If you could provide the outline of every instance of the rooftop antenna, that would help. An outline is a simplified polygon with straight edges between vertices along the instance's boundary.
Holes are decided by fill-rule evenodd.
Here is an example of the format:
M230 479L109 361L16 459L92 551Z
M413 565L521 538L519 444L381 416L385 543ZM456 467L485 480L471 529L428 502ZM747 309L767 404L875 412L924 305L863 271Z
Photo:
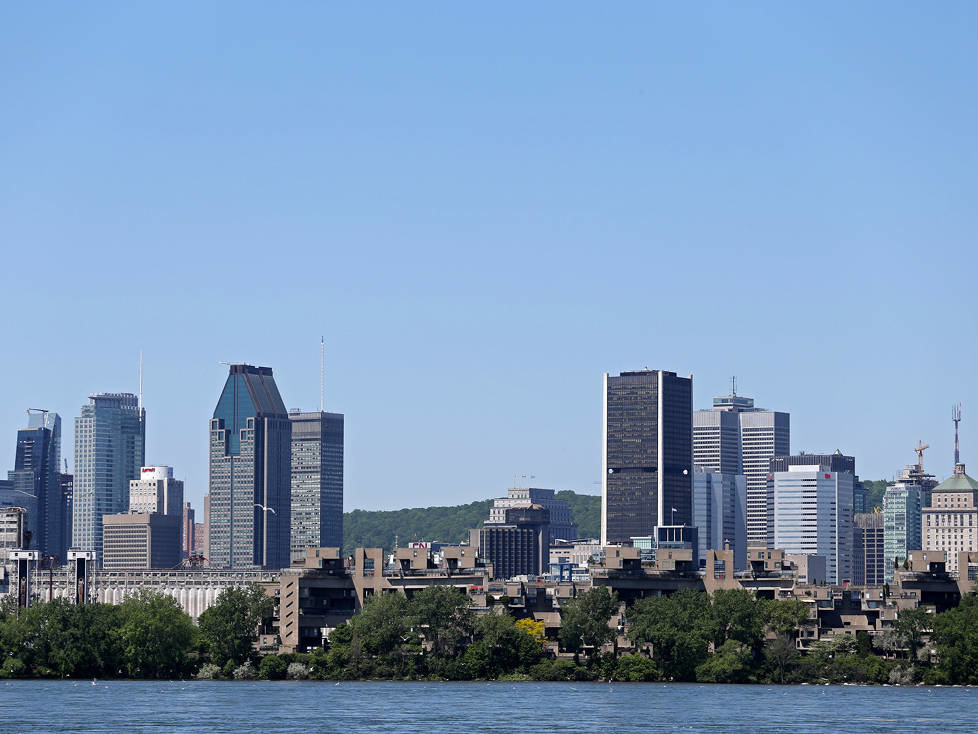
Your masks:
M736 377L735 375L731 377L731 394L734 398L736 395Z
M959 424L961 420L961 404L959 403L952 406L952 419L955 428L954 451L954 463L956 467L960 463L959 446Z
M142 375L143 360L142 356L142 352L140 349L139 356L139 391L137 408L142 410L143 398Z
M320 412L325 412L325 346L324 337L321 335L321 395Z

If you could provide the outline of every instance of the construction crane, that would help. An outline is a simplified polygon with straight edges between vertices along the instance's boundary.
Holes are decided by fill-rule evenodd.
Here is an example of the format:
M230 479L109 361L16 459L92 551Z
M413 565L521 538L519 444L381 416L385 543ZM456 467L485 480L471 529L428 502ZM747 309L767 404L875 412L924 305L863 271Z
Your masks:
M922 464L923 454L926 449L930 448L930 446L922 443L922 441L918 441L918 446L914 450L918 456L917 468L917 472L922 475L923 471Z

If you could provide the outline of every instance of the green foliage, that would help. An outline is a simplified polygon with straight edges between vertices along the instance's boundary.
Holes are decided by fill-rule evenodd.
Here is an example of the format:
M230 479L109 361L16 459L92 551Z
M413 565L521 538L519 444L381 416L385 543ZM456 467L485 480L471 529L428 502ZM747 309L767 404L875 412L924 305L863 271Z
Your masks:
M638 600L630 612L628 618L628 637L637 646L652 644L653 659L666 680L692 681L696 679L696 669L706 661L716 627L709 596L702 592L683 590L668 597L655 597Z
M601 499L600 495L580 494L570 490L562 490L555 493L555 499L567 501L575 521L578 525L578 534L580 538L600 538L600 517Z
M290 680L307 680L310 676L310 667L301 662L292 662L287 665L286 677Z
M273 654L263 656L258 667L257 677L262 680L281 680L285 678L288 669L288 665L282 657Z
M638 682L650 682L659 680L659 671L654 661L644 656L637 654L629 654L619 658L610 679L615 681Z
M959 606L936 616L932 621L933 629L931 643L937 651L938 661L936 682L973 685L978 683L978 598L972 593L963 598Z
M7 679L20 678L27 677L27 666L19 657L8 657L0 668L0 678Z
M867 511L872 512L874 508L878 507L882 510L885 490L889 482L886 480L862 480L862 484L866 490L867 496L866 503Z
M754 660L751 649L748 645L736 639L728 639L703 663L696 669L696 680L701 682L720 683L739 683L748 682L751 678Z
M343 547L344 553L349 554L357 547L372 547L393 548L396 537L399 544L420 540L436 540L455 543L467 540L469 530L480 527L488 516L492 500L481 500L462 505L404 509L392 511L377 511L355 510L344 514L344 534ZM579 528L579 536L584 537L598 537L600 533L600 496L579 494L569 490L563 490L556 493L556 498L567 501Z
M118 607L118 615L121 622L118 634L126 670L130 677L170 679L180 677L187 672L188 664L187 655L193 644L196 632L192 622L173 597L146 590L141 590L129 597Z
M585 647L598 648L605 643L616 639L617 631L608 625L619 607L617 596L604 586L596 586L564 604L561 610L561 623L560 640L564 649L576 653Z
M250 660L235 668L231 676L236 680L254 680L256 676L256 671L254 666Z
M229 587L220 592L215 604L200 615L198 625L202 642L212 662L222 665L231 660L237 665L253 656L253 645L260 627L269 621L274 611L274 599L268 597L260 586L253 584L244 588Z
M919 649L922 644L924 633L930 629L933 617L928 612L925 607L918 607L914 609L903 609L898 612L897 618L893 626L894 631L901 639L908 650L911 661L916 661Z

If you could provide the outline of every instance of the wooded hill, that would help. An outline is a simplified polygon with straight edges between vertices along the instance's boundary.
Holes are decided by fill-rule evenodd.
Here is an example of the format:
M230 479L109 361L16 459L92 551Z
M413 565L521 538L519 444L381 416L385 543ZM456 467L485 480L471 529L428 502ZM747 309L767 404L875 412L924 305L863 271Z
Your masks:
M356 510L344 514L344 552L349 553L356 547L374 547L393 548L396 540L401 547L410 542L421 540L454 543L468 540L468 529L480 527L487 519L492 500L488 499L461 505L403 509L391 511L376 511ZM569 490L556 492L556 498L567 501L578 525L580 537L598 537L600 530L600 496L579 494Z

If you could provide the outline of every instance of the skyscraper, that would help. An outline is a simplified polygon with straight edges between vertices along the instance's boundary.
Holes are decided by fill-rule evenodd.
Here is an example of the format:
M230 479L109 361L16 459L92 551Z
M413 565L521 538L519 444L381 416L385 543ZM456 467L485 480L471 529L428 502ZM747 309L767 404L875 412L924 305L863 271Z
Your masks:
M710 549L723 550L727 543L734 552L735 570L746 569L746 483L744 475L710 472L696 465L693 471L693 524L698 528L698 564L705 564L706 551Z
M655 526L691 524L692 520L692 377L682 378L671 372L644 369L621 373L616 377L604 374L603 402L602 544L627 542L633 537L651 536Z
M922 463L905 467L896 482L887 486L883 498L884 570L884 581L892 582L894 578L894 565L899 565L909 557L909 551L923 549L922 520L923 509L930 505L932 491L938 484L934 475L923 472Z
M884 518L882 513L855 513L853 524L853 584L858 586L867 585L881 585L884 581L884 572L887 565L884 550Z
M774 546L789 553L822 556L826 559L827 579L832 584L852 579L852 548L853 496L856 477L849 467L854 468L854 459L837 454L832 456L805 455L786 457L777 457L770 462L773 492ZM813 457L829 460L814 464L809 460Z
M18 431L14 471L7 474L17 492L32 494L36 499L35 517L27 516L27 525L33 535L31 548L40 550L42 555L55 555L64 563L66 556L64 541L66 519L64 513L60 482L61 442L61 418L56 412L28 410L28 427Z
M291 503L291 421L274 380L271 368L233 363L210 423L209 516L209 560L213 566L228 568L254 567L277 568L288 567L290 560Z
M343 547L344 416L340 413L291 411L289 415L292 422L291 447L291 510L292 514L291 547L292 552L301 552L308 547Z
M73 513L72 545L83 550L94 550L100 563L102 558L102 515L128 511L129 481L138 479L145 457L145 410L139 405L136 395L129 393L99 393L90 396L88 404L82 407L80 416L75 418L73 493L72 497Z
M174 516L181 516L183 507L184 485L183 481L174 478L172 466L146 466L141 468L139 479L129 481L129 512L156 513Z
M770 545L772 541L772 501L768 484L769 462L773 457L790 454L790 417L788 413L755 408L753 399L738 395L733 390L730 395L713 397L713 409L695 411L693 421L693 443L694 465L705 467L706 471L745 475L747 490L747 539L749 545Z

